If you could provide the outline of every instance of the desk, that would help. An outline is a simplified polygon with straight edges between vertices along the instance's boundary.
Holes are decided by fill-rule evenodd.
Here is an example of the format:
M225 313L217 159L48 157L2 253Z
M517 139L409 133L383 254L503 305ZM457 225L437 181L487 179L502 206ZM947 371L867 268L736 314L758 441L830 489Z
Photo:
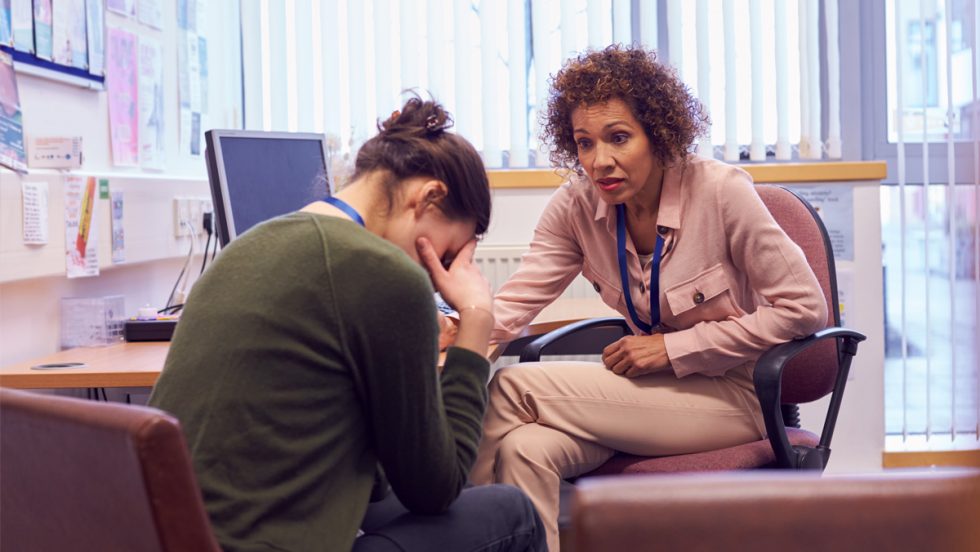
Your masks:
M170 342L123 342L104 347L70 349L27 361L0 367L0 386L27 389L122 387L152 387L162 371L169 347ZM574 321L597 316L617 315L597 299L561 299L545 309L521 335L525 336L542 334ZM30 368L35 364L82 362L85 366L77 368L66 368L50 370L35 370ZM490 349L490 358L495 359L502 351L503 347L495 346Z
M0 368L0 386L29 389L60 388L133 387L152 387L163 368L170 342L122 342L104 347L78 348L61 351L53 354ZM67 368L47 370L35 370L30 367L44 363L83 362L85 366L77 368Z

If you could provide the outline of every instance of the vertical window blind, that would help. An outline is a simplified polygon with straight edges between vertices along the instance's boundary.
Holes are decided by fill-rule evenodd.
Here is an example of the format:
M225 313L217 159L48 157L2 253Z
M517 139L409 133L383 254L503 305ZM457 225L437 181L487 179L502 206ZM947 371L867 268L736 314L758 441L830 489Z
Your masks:
M897 186L883 188L883 230L886 301L886 431L906 441L947 442L980 442L980 357L976 346L980 338L980 183L980 110L977 30L980 26L977 2L958 0L899 0L885 5L888 88L888 134L897 146ZM974 169L969 182L957 182L957 164L965 158L956 152L966 152L968 146ZM945 171L937 178L937 167L930 167L931 150L945 150ZM921 153L921 172L907 171L908 156Z
M728 160L823 159L840 157L840 138L836 0L662 0L658 1L598 0L241 0L245 127L252 129L325 132L330 138L333 152L341 160L375 131L376 124L400 105L406 88L432 94L454 114L457 130L473 142L489 167L547 167L549 162L537 139L539 111L546 102L550 78L570 56L614 43L639 44L658 49L707 107L713 122L711 134L698 146L699 153ZM661 37L658 26L668 31Z

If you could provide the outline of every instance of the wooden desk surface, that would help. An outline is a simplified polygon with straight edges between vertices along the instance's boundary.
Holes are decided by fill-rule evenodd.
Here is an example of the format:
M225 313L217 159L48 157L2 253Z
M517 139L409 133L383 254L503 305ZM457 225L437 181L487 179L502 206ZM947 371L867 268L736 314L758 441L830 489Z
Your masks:
M78 348L61 351L53 354L0 368L0 386L7 387L40 389L49 388L128 387L152 387L163 368L170 342L122 342L104 347ZM31 369L33 365L82 361L83 367L40 370Z
M0 367L0 386L29 389L111 387L152 387L162 371L170 342L123 342L105 347L81 348L71 349L23 362ZM545 333L570 322L590 317L616 315L597 299L564 299L557 301L542 312L522 335L533 335ZM82 367L39 370L30 368L35 365L68 362L80 362L86 364ZM491 358L497 358L498 348L491 348Z

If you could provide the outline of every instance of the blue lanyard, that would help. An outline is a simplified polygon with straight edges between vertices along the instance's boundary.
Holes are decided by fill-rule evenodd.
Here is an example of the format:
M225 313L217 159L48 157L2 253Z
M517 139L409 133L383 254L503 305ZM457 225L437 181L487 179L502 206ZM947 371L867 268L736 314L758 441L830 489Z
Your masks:
M626 213L624 204L616 205L617 213L617 239L618 259L622 285L626 305L631 318L637 328L648 334L660 324L659 285L659 270L664 242L662 235L658 232L651 264L651 275L649 288L651 305L650 307L651 323L644 322L638 317L631 297L626 256Z
M324 201L336 207L341 210L362 227L365 227L365 222L361 215L350 205L346 202L338 198L331 196L324 198Z

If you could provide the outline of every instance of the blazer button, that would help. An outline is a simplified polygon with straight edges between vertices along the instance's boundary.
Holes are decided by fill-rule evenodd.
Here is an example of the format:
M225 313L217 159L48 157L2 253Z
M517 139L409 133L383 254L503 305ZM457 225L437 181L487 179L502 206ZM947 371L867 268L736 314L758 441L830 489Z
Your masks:
M703 303L705 298L702 292L696 292L693 296L693 300L695 304L699 304Z
M593 285L594 289L597 293L601 293L601 288L598 282L593 282Z
M657 229L658 233L661 234L666 234L669 230L669 228L665 226L658 226Z

